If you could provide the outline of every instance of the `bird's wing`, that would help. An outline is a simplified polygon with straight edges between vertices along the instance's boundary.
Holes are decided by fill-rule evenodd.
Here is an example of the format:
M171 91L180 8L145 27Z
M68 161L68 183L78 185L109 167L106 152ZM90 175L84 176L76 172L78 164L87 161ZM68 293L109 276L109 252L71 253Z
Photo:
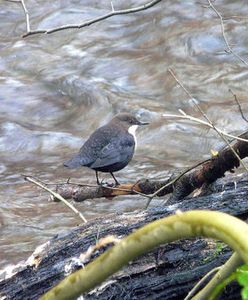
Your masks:
M78 168L82 166L81 163L80 156L81 155L77 154L75 155L71 158L72 159L66 161L63 165L66 167L70 168L71 169Z
M127 135L120 138L120 136L113 139L104 147L101 150L98 155L98 158L92 163L90 167L93 168L99 168L108 166L112 165L116 163L122 162L126 160L130 160L132 158L134 151L135 143L134 139L131 135Z

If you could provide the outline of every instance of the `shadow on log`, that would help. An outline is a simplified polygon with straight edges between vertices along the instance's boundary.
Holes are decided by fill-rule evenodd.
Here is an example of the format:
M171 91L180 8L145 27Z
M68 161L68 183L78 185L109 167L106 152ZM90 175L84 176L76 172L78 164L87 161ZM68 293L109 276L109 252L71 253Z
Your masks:
M70 273L82 267L82 263L79 259L81 253L85 253L89 247L95 244L96 240L109 235L114 235L120 239L137 228L152 221L172 214L175 209L179 209L183 211L195 209L206 209L222 211L238 217L244 220L248 214L248 177L242 176L232 177L232 181L220 180L212 187L212 195L190 198L185 201L167 207L150 209L146 211L138 211L126 214L110 214L73 229L68 233L55 237L42 247L37 248L35 253L28 260L25 264L17 266L12 270L15 274L4 273L6 278L0 281L0 294L3 299L36 299ZM98 288L85 295L84 299L183 299L200 278L213 268L224 263L231 254L231 250L226 246L207 239L192 239L172 243L158 248L134 261L111 277ZM240 299L240 293L239 288L232 285L220 299ZM91 256L90 261L102 253L106 249L100 249Z

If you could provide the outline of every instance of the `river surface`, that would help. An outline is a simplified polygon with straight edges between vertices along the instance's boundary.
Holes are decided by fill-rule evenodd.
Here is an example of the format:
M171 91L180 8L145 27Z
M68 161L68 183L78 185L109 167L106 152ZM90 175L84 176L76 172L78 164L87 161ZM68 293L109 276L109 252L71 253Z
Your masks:
M248 113L247 90L248 67L227 50L221 31L220 21L213 10L206 7L207 1L171 1L161 2L148 10L134 14L120 15L82 29L62 31L49 35L38 35L20 38L25 31L24 15L20 4L0 1L0 193L0 267L16 263L27 258L36 247L56 234L70 229L80 224L80 220L63 204L51 202L47 193L24 181L22 174L34 176L46 182L65 182L69 176L75 181L83 183L95 183L95 173L89 169L69 170L63 167L63 162L76 152L93 130L109 121L116 113L126 111L136 114L142 119L150 122L150 126L137 130L138 143L135 155L130 165L115 175L122 183L133 182L141 178L164 178L176 169L181 170L209 157L211 149L219 150L223 143L215 132L188 121L162 117L162 113L178 114L178 108L196 117L202 117L186 94L167 70L171 68L196 99L203 110L217 126L231 133L243 131L248 126L241 117L237 106L229 89L236 93L245 113ZM30 14L31 29L47 28L72 23L80 23L111 11L111 1L67 1L27 0L26 4ZM226 36L234 52L248 60L248 1L217 1L213 3L223 16ZM88 219L114 212L126 212L144 208L147 199L139 196L113 198L113 200L95 199L74 204ZM122 9L144 4L146 1L113 1L114 9ZM151 205L159 205L162 199L155 199Z

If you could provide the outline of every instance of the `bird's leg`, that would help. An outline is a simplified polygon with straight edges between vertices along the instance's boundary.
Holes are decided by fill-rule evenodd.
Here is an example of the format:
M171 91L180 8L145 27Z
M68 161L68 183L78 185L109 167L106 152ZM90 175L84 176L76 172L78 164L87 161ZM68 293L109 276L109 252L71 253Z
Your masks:
M106 185L105 184L109 185L103 181L105 180L103 178L101 181L101 183L98 176L98 171L95 170L96 177L97 181L97 185L102 186Z
M120 184L117 180L112 172L110 172L110 173L113 178L115 182L116 186L120 185Z
M95 171L97 181L97 185L101 185L100 180L99 182L98 171Z

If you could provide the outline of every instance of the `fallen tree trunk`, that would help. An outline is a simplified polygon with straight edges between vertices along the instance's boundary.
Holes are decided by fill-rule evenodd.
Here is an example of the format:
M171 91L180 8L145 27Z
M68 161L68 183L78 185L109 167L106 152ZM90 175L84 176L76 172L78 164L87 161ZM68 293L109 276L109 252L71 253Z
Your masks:
M96 240L109 235L114 235L120 239L137 228L154 220L170 215L176 209L186 210L201 209L219 210L233 215L243 219L247 219L248 209L248 203L246 199L248 194L248 178L244 176L232 178L237 181L225 182L221 180L215 184L214 189L211 195L186 199L182 202L166 207L161 207L144 211L122 214L112 214L97 219L72 230L68 233L56 237L37 251L24 265L19 265L12 271L17 273L11 276L6 273L6 278L0 282L0 295L6 299L38 299L40 295L56 284L69 273L82 267L82 263L79 259L80 254L86 252L89 247L95 244ZM227 246L205 239L192 239L173 243L160 247L136 260L110 278L101 286L87 294L83 299L183 299L198 280L213 268L224 263L231 254L231 250ZM240 299L239 287L228 288L222 299ZM105 246L92 254L88 261L93 259L104 251Z

